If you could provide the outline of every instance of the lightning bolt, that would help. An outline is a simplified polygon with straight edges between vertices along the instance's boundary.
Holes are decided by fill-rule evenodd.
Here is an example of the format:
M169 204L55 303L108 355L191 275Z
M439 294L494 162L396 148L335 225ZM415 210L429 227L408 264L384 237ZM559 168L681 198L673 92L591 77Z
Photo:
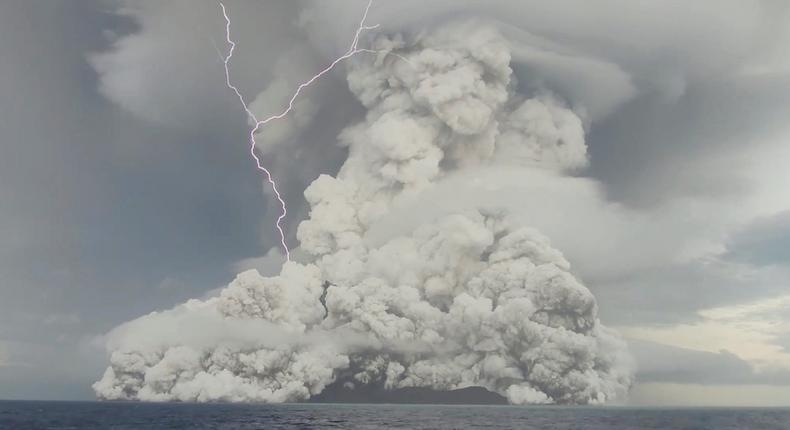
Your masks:
M228 53L223 59L226 84L235 94L254 125L251 129L249 135L250 147L249 151L256 164L257 169L261 171L270 185L281 207L281 211L276 222L276 228L279 232L281 244L287 260L290 261L290 251L286 242L282 222L287 215L287 206L278 189L277 184L269 170L263 166L259 157L256 153L256 144L255 135L260 128L272 121L281 119L290 113L296 100L302 91L330 71L340 62L362 52L372 52L372 50L358 48L360 36L363 31L375 29L379 25L364 25L373 0L369 0L349 48L343 55L337 58L311 78L298 86L289 101L287 106L282 112L264 119L258 119L254 113L250 110L239 89L230 80L229 63L233 55L236 44L230 37L230 27L231 23L225 5L221 2L219 3L225 20L226 41L230 47Z
M229 63L233 55L236 44L230 37L230 27L231 23L224 4L219 2L225 22L225 31L226 41L230 47L227 56L222 57L227 87L234 92L254 126L250 130L249 138L250 146L249 152L255 162L257 169L263 172L281 206L281 211L276 222L276 228L279 232L281 244L287 260L290 261L290 251L287 245L284 231L282 227L282 222L287 215L287 208L286 203L277 189L277 185L270 171L263 166L260 159L256 153L256 144L255 135L260 128L271 121L281 119L290 113L296 100L302 91L330 71L339 63L359 53L382 53L393 56L405 62L415 69L414 64L405 57L397 53L389 51L358 48L359 39L363 31L372 30L378 28L380 24L370 25L365 25L373 0L369 0L348 50L311 78L298 86L290 99L286 108L280 113L261 120L250 110L239 89L231 83L229 68Z

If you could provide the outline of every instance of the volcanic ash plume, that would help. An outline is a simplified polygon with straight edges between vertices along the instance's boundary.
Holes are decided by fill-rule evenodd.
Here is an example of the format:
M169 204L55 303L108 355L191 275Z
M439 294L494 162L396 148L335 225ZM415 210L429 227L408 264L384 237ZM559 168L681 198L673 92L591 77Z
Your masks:
M544 234L530 227L514 225L505 212L469 201L467 209L424 220L408 233L373 240L365 234L396 205L417 198L453 172L473 175L477 168L505 165L560 174L586 165L583 120L548 92L529 97L515 94L507 43L494 28L474 22L452 24L410 40L400 36L382 37L372 43L379 52L374 58L359 58L349 66L348 80L351 90L368 110L365 120L342 131L339 141L348 147L348 157L336 176L321 175L304 192L312 211L298 229L301 261L286 263L277 277L263 277L254 270L241 273L218 296L205 300L193 300L168 311L147 315L120 326L109 335L110 365L94 388L99 397L109 399L284 402L306 400L334 382L353 387L374 385L381 388L428 387L442 391L479 385L504 396L512 403L601 403L626 394L632 378L631 362L624 341L599 323L595 298L569 271L570 265Z

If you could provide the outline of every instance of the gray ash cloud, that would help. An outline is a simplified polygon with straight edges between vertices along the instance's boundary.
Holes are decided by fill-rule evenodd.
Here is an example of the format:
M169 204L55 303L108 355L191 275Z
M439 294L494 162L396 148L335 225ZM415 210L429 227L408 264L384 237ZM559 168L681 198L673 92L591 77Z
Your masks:
M263 277L256 270L244 271L215 297L196 300L125 323L106 336L111 364L93 388L101 399L280 402L307 400L336 382L348 389L375 386L393 390L418 387L444 391L481 386L516 404L552 403L577 404L603 403L624 396L632 383L633 366L623 339L599 322L595 297L572 273L570 264L541 231L512 216L504 206L470 196L449 212L426 215L412 228L378 229L375 238L367 234L395 208L420 203L420 197L438 188L449 175L475 177L476 171L504 166L557 181L587 164L583 116L547 90L519 95L511 66L511 46L495 27L476 21L459 21L413 36L380 36L371 42L378 55L356 58L348 67L348 86L367 110L364 120L346 127L338 138L349 154L336 176L321 175L303 192L311 210L298 229L299 249L277 276Z

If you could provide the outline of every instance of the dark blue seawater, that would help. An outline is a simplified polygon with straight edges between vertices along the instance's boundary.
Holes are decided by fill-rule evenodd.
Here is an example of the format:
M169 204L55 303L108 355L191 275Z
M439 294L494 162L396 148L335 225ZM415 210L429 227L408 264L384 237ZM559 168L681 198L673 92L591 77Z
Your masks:
M642 409L638 408L467 406L408 405L308 404L269 405L209 404L168 404L93 402L50 402L0 401L0 430L52 429L111 429L118 430L141 429L217 429L227 430L256 429L383 429L594 429L598 430L663 429L713 430L746 429L790 429L790 409Z

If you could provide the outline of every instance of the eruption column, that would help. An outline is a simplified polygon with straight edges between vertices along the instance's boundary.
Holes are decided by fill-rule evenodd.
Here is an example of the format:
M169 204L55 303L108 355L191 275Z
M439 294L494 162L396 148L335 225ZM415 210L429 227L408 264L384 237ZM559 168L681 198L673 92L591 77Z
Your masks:
M290 251L287 245L282 224L283 219L287 216L287 208L286 203L277 189L277 185L270 171L263 166L260 159L256 153L256 145L255 134L263 126L271 121L281 119L290 113L297 98L303 89L315 82L322 76L330 71L340 62L360 52L374 52L371 50L358 48L358 43L362 31L374 29L379 25L366 26L365 22L373 0L369 0L354 37L348 50L311 78L298 86L290 99L287 107L280 113L261 120L250 110L239 89L230 82L229 63L236 45L230 36L230 21L225 6L222 2L219 3L226 23L226 41L230 47L227 55L223 59L226 81L226 85L235 93L247 114L254 124L249 134L250 144L250 153L256 164L257 169L263 172L281 206L281 212L276 221L276 227L280 235L281 243L287 260L290 261Z

